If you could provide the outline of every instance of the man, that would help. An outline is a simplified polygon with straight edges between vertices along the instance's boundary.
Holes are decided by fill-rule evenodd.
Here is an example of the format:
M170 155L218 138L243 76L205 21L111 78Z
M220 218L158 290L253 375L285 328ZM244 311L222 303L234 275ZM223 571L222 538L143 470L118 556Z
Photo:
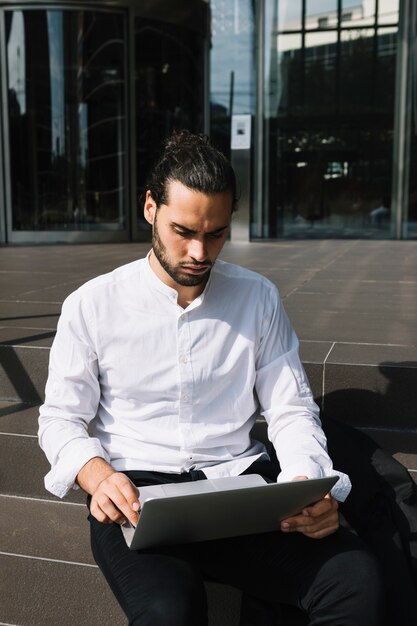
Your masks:
M180 131L167 140L165 148L148 181L144 213L153 230L152 249L147 257L88 282L65 301L52 350L45 402L40 411L40 443L53 467L45 480L48 490L62 498L76 484L88 493L93 554L132 625L200 626L208 622L203 580L208 578L231 584L272 605L284 602L297 606L310 615L311 624L380 625L380 585L374 561L354 536L339 528L337 500L345 500L351 486L348 477L342 474L332 494L282 523L276 532L144 551L129 551L119 525L127 520L136 525L140 511L140 486L258 472L268 480L284 481L335 474L315 406L298 354L298 343L274 286L262 276L216 259L225 242L236 201L236 182L230 163L203 137ZM280 466L270 460L263 445L249 436L259 410L264 414Z

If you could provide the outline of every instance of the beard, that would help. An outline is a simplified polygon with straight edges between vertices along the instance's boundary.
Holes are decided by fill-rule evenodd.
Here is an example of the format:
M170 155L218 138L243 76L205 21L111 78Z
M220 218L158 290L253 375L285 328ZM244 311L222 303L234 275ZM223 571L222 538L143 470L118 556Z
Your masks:
M156 214L153 226L152 240L153 252L160 265L171 278L178 284L182 286L189 287L197 286L205 283L208 279L211 270L211 266L204 274L198 275L187 275L181 271L181 264L175 265L170 262L166 247L163 243L159 235L157 224ZM212 265L211 261L208 260L203 262L188 262L184 265L198 267L202 265Z

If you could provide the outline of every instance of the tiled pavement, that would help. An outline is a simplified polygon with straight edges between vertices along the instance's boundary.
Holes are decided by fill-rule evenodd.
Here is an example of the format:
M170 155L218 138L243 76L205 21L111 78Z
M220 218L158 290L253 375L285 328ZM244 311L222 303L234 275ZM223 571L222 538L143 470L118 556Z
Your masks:
M0 508L0 623L24 626L123 625L125 620L93 562L90 553L82 493L74 492L63 503L46 493L42 478L49 467L37 444L37 407L42 400L49 352L62 302L65 296L88 279L146 254L149 246L145 244L103 244L79 246L12 247L0 248ZM315 394L329 414L360 427L370 433L408 467L413 476L417 476L417 243L377 241L297 241L275 243L227 244L221 257L260 272L276 283L301 341L301 354ZM231 624L240 599L229 595L227 603L218 598L219 605L229 610Z

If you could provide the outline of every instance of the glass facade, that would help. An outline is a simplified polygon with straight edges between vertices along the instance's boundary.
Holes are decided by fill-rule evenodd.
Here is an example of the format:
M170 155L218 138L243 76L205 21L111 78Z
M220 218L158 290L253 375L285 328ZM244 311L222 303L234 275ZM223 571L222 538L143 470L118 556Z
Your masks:
M399 14L398 2L315 0L298 1L267 0L265 4L265 62L267 79L265 83L265 131L268 136L268 148L264 156L266 192L262 209L263 237L354 237L385 238L391 236L393 216L391 205L393 154L395 77Z
M125 161L126 155L125 38L124 16L119 13L80 11L43 10L5 11L5 24L7 59L8 133L10 151L11 227L13 231L125 229L126 201Z
M242 239L313 238L417 238L417 185L414 173L417 161L417 3L412 0L159 0L67 1L0 0L0 243L26 243L68 241L122 241L150 239L149 229L142 216L142 200L147 174L163 139L175 128L209 132L214 142L231 158L241 179L242 207L235 217ZM251 129L250 143L240 153L232 140L232 116L243 116Z

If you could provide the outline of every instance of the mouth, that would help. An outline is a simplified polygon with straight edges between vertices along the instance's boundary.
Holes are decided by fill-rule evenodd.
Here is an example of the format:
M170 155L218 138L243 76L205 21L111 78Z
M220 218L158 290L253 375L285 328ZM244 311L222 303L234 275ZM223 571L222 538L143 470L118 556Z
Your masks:
M211 265L182 265L181 268L184 272L195 275L200 275L205 273L209 270L211 269Z

